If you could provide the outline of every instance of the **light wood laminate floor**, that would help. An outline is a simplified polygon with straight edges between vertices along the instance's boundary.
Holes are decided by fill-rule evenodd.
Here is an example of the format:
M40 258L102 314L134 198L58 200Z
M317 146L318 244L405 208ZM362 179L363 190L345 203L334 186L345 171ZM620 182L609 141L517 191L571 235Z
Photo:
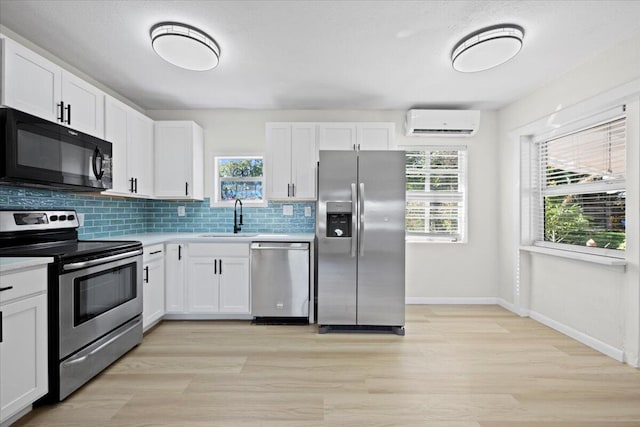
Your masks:
M19 421L16 426L63 426L67 427L138 426L204 427L209 426L391 426L494 427L573 426L577 427L640 426L640 370L624 365L528 318L521 318L497 306L407 306L406 337L381 334L316 334L316 326L256 326L244 321L165 321L146 335L143 343L61 404L38 408Z

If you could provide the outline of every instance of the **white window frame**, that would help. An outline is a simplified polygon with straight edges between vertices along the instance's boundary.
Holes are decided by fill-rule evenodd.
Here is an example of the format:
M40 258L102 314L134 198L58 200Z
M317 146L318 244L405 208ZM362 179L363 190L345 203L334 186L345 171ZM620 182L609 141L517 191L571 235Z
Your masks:
M263 199L259 201L247 200L241 200L244 207L264 207L268 206L268 201L266 198L266 168L265 155L262 153L255 153L251 154L219 154L213 156L213 173L211 177L212 187L212 193L210 199L210 207L233 207L235 203L235 200L232 201L220 200L219 185L219 159L261 159L263 163L262 177Z
M416 232L406 232L406 241L411 242L434 243L442 243L463 244L468 243L468 187L467 183L468 177L468 157L469 153L466 145L411 145L399 146L398 149L406 151L464 151L462 168L459 167L459 179L458 186L459 190L456 195L451 192L436 192L426 191L421 194L407 191L406 196L407 202L411 200L432 201L458 201L462 203L462 209L459 210L458 215L459 232L455 235L443 235L439 236ZM428 217L424 219L428 222Z
M528 218L523 218L523 225L529 224L522 231L521 249L527 250L527 244L542 250L561 251L568 254L584 255L617 259L625 259L626 251L611 249L550 242L544 240L544 232L543 225L539 223L539 217L544 215L544 197L540 180L540 160L537 146L540 142L557 138L610 121L625 115L625 107L622 105L589 115L581 119L570 121L566 126L556 127L550 131L532 132L525 140L525 145L521 153L521 164L526 166L522 171L524 175L521 175L522 182L526 184L521 192L521 201L522 213L527 214ZM596 187L597 192L607 192L606 184L602 183L602 188ZM590 191L594 191L592 187Z

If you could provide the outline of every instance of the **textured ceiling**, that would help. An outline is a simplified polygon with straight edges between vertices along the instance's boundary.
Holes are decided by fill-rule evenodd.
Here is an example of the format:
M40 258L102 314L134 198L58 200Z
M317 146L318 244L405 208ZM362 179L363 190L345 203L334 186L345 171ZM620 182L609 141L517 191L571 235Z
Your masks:
M248 108L253 109L404 109L415 107L499 108L534 90L555 77L579 65L598 53L640 33L640 1L154 1L116 0L98 1L0 0L0 23L20 35L72 65L146 109ZM220 66L208 72L190 72L165 63L150 49L149 28L159 21L179 21L198 27L213 36L221 47ZM457 73L450 65L450 51L462 37L481 28L499 23L515 23L525 28L525 46L515 59L489 71L470 74Z

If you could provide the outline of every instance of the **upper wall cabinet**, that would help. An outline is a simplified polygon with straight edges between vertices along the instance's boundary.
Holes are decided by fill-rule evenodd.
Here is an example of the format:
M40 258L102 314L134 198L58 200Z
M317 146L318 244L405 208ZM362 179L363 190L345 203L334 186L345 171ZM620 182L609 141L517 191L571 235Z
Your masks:
M113 144L112 165L113 188L104 193L137 197L150 197L153 192L153 132L153 121L149 118L114 98L107 96L105 104L105 139Z
M393 148L393 144L395 132L395 123L346 123L322 123L318 124L318 150L387 150Z
M2 104L100 138L104 138L104 113L105 93L39 55L8 38L2 38L2 65L1 100Z
M204 169L203 165L204 151L204 142L203 129L193 121L155 121L155 194L156 198L175 199L204 200Z
M316 124L300 123L266 123L266 155L267 199L283 199L312 200L316 198Z

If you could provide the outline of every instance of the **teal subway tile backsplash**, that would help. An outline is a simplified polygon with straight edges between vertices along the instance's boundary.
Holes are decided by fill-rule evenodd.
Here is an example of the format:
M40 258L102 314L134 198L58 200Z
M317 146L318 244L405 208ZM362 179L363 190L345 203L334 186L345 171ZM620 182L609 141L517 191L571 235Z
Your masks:
M233 208L210 207L208 198L203 201L168 201L121 198L100 195L76 194L64 192L16 187L0 186L0 209L74 209L79 213L84 214L84 225L78 229L80 239L90 239L121 236L126 234L152 232L233 232ZM267 233L313 233L315 229L315 204L311 202L269 202L267 207L243 207L243 223L242 232ZM293 216L283 216L283 205L293 205ZM177 206L185 206L186 216L177 217ZM304 217L305 206L311 208L311 217Z

